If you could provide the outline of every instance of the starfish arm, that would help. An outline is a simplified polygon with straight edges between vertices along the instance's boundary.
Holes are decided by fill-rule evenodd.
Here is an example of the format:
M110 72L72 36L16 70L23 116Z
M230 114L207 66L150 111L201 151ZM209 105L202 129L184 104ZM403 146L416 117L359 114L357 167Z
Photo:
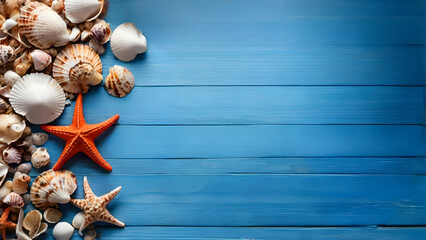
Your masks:
M84 178L84 184L83 182L84 188L85 196L86 200L87 198L96 197L91 188L89 184L86 175Z
M118 187L110 192L100 197L101 201L102 200L104 208L105 207L106 207L116 195L120 192L121 188L121 187L122 186Z
M84 214L84 220L82 224L80 225L79 232L80 235L83 236L83 232L86 227L92 223L96 222L95 221L95 218L92 216L88 214Z
M6 235L6 228L1 228L0 232L1 230L1 235L3 240L7 240Z
M3 213L0 219L0 222L4 222L8 219L10 211L10 209L8 208L6 208Z
M76 147L77 143L76 141L68 141L61 155L55 164L53 168L55 171L60 169L68 160L79 152L80 152L80 149Z
M108 210L106 208L102 214L97 216L96 220L112 224L120 227L124 227L125 225L124 223L120 221L110 214Z
M56 126L44 125L40 127L45 131L60 138L64 140L68 140L74 137L75 136L74 131L75 131L73 127L71 126Z
M71 199L70 202L75 206L81 209L82 210L84 210L84 206L87 205L87 200L85 199Z
M82 94L79 94L76 101L75 107L72 124L73 125L77 126L77 128L80 128L86 124L83 113L83 99Z
M119 120L119 115L116 115L101 123L95 124L87 125L88 129L85 131L86 135L92 139L94 139L97 137Z
M108 171L112 171L112 168L110 164L102 157L93 141L89 139L85 138L85 147L82 151L89 157L99 165L103 168Z

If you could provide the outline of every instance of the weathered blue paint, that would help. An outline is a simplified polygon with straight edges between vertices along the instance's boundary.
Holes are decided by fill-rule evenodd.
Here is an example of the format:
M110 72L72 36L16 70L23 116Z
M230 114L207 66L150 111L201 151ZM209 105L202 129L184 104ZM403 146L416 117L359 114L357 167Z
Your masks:
M105 77L111 66L118 64L129 68L137 78L136 87L128 97L119 99L110 96L100 87L94 87L84 98L84 111L88 123L101 122L117 112L122 116L117 124L97 140L100 151L113 167L111 174L106 172L82 155L78 155L65 166L78 175L79 188L74 197L82 197L82 177L87 175L95 193L100 195L122 184L123 190L111 204L110 212L128 224L125 230L98 223L103 239L285 239L352 240L377 239L410 240L425 239L425 228L415 226L426 225L426 172L425 157L426 135L424 125L426 62L425 1L379 0L268 0L145 0L125 1L112 0L108 17L113 28L124 22L133 21L148 37L149 51L130 63L122 63L114 58L108 47L103 59ZM54 163L63 149L63 141L53 136L47 145ZM74 107L69 106L62 117L54 124L69 125ZM78 209L66 204L64 220L70 221ZM43 170L32 170L32 177Z

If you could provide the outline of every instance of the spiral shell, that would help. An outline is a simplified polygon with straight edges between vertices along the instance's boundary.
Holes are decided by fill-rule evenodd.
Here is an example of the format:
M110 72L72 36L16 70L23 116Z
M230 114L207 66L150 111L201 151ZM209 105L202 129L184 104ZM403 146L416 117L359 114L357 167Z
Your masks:
M31 161L34 167L36 168L40 168L46 166L50 163L50 156L46 148L42 147L40 148L39 148L33 153L31 157Z
M10 192L3 200L4 203L16 208L22 208L24 205L24 201L22 197L18 194L14 192Z
M42 49L46 49L52 46L58 47L66 45L69 41L69 35L66 24L62 18L53 10L45 4L38 2L31 2L26 6L21 9L21 14L18 20L19 27L20 33L26 36L29 42L38 48Z
M8 145L14 142L19 139L22 135L24 131L26 126L25 121L19 116L15 114L0 114L0 143L4 143Z
M64 204L70 202L70 195L76 190L77 186L77 180L74 174L68 170L54 171L53 169L44 172L36 178L32 185L31 190L31 200L34 205L38 208L43 209L54 206L58 203Z
M20 173L21 172L16 172L14 177L13 182L12 190L16 193L20 194L24 194L28 192L28 184L30 183L31 179L31 177L26 174Z
M130 71L123 67L116 65L110 69L110 73L106 78L104 85L105 88L110 95L118 97L123 97L130 93L134 87L135 81L133 74Z
M108 42L111 36L112 32L109 24L107 23L103 20L98 20L98 21L92 28L90 32L90 35L91 39L101 44L104 44Z
M53 67L53 76L63 88L66 92L73 93L86 93L90 86L96 85L102 82L102 64L99 56L93 49L86 45L80 44L72 44L74 45L69 45L60 52L54 62Z
M16 57L14 48L11 47L6 45L0 45L0 65L4 65L11 61Z

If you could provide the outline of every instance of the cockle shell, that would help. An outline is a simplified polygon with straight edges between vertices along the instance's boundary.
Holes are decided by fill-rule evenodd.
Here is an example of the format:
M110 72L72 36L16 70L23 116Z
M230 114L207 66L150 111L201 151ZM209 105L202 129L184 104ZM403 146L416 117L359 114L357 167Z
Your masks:
M47 142L49 138L48 134L44 133L32 133L29 137L34 145L39 146L43 145Z
M24 174L20 172L16 172L14 177L13 182L12 190L16 193L20 194L24 194L28 192L28 186L31 180L31 177L26 174Z
M8 145L18 140L22 135L24 131L26 126L25 121L19 116L15 114L0 114L0 143L4 143Z
M43 219L44 218L46 222L51 223L55 223L59 222L63 215L61 211L59 209L55 208L48 208L44 211L43 215Z
M40 227L42 218L42 214L37 210L33 210L33 211L28 212L23 221L23 227L27 230L29 231L29 236L34 236Z
M31 190L31 200L34 205L38 208L43 209L54 206L58 203L64 204L70 202L70 195L76 190L77 186L77 180L74 174L68 170L54 171L53 169L44 172L36 178L32 185Z
M38 48L42 49L46 49L52 46L58 47L66 45L69 41L69 35L66 24L62 18L58 14L45 4L37 2L31 2L26 6L21 9L21 14L18 20L19 27L20 33L26 36L29 42Z
M16 57L14 48L11 47L6 45L0 45L0 65L4 65L11 61Z
M91 39L101 44L104 44L108 42L111 36L112 32L109 24L107 23L103 20L98 20L96 24L94 25L90 31L90 35Z
M69 223L65 222L60 222L55 225L55 226L52 233L54 238L57 240L67 240L71 239L72 235L73 235L74 229Z
M124 23L117 27L114 31L111 37L111 48L114 55L120 60L124 62L128 62L134 60L137 55L143 53L147 50L147 41L145 37L137 27L132 23Z
M31 161L34 167L36 168L40 168L46 166L50 163L50 156L46 148L42 147L40 148L39 148L33 153L31 157Z
M5 162L10 164L15 163L20 163L21 159L22 156L20 151L15 148L11 147L5 149L2 154Z
M45 124L53 121L60 116L64 109L65 105L65 96L64 92L58 83L54 79L47 75L40 73L32 73L34 74L25 75L22 80L18 81L12 88L10 96L10 101L14 110L18 113L26 117L32 124Z
M9 70L4 75L4 80L7 86L12 87L17 81L21 80L21 76L13 71Z
M101 14L103 7L104 0L65 0L64 2L65 10L65 14L67 18L68 19L73 23L80 23L86 21L91 21L95 19Z
M22 208L24 205L24 201L22 197L18 194L14 192L10 192L3 200L4 203L16 208Z
M86 93L90 86L96 85L102 82L102 64L99 56L93 49L86 45L80 44L72 44L74 45L69 45L60 52L54 62L53 67L53 76L63 88L66 92L73 93Z
M135 81L133 74L130 71L123 67L116 65L110 69L110 74L106 77L104 85L105 88L110 95L118 97L123 97L130 93L134 87Z
M47 52L37 49L30 53L30 54L34 67L35 70L38 71L42 71L48 66L52 63L52 57Z

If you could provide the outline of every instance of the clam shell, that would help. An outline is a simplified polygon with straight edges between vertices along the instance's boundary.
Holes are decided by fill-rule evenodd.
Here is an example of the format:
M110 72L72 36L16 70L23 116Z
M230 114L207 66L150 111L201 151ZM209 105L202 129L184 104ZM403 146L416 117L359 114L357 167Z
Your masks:
M74 229L69 223L65 222L58 222L53 229L53 233L52 231L53 237L57 240L67 240L71 239L72 235L73 235Z
M0 114L0 143L4 143L8 145L18 140L22 135L24 131L26 126L25 121L19 116L15 114Z
M104 44L108 42L111 36L112 32L109 24L107 23L103 20L99 20L92 28L90 31L90 35L91 39L97 42L97 43Z
M86 45L80 44L72 44L74 45L69 45L60 52L54 62L53 67L53 76L63 88L66 92L73 93L85 93L88 91L89 87L101 83L102 79L102 64L99 56L93 49Z
M42 71L48 66L52 63L52 58L47 52L40 50L37 49L30 53L34 67L35 70L38 71Z
M50 156L46 148L42 147L40 148L39 148L32 154L31 158L31 162L34 167L38 169L39 168L46 166L50 163Z
M34 74L25 75L22 80L18 81L11 90L10 101L14 110L18 113L26 117L32 124L45 124L53 121L60 116L64 109L65 105L65 96L64 92L58 83L54 79L47 75L40 73L32 73Z
M17 171L21 173L28 174L30 172L32 167L31 163L23 163L19 165L17 169Z
M4 80L7 85L7 86L12 87L13 87L13 86L17 81L21 80L21 76L13 71L10 70L8 71L4 74Z
M64 2L65 10L65 14L67 18L68 19L73 23L80 23L86 21L86 20L91 21L95 19L101 14L103 7L104 0L65 0Z
M104 85L105 88L110 95L118 97L123 97L130 93L134 87L135 81L133 74L130 71L123 67L116 65L110 69L110 74L106 77Z
M20 194L24 194L28 192L28 186L31 180L31 177L26 174L20 173L21 172L16 172L13 181L12 190L16 193Z
M52 46L58 47L66 45L69 41L69 35L66 24L64 21L56 12L46 5L38 2L31 2L26 6L21 9L21 14L18 20L19 30L21 34L25 35L30 43L38 48L42 49L46 49Z
M16 57L14 48L11 47L6 45L0 45L0 64L2 65L6 64L10 61L12 60Z
M44 211L43 215L43 219L44 218L46 222L51 223L56 223L60 221L63 215L61 211L59 209L55 208L48 208Z
M77 213L74 217L72 221L72 226L77 229L79 229L81 225L84 221L84 212L81 212Z
M120 60L124 62L128 62L134 60L137 55L143 53L147 50L147 41L145 37L137 27L132 23L124 23L117 27L114 31L111 37L111 48L114 55Z
M42 218L42 214L37 210L33 210L33 211L28 212L23 221L23 227L27 230L29 231L29 236L34 236L40 227Z
M70 195L76 190L77 186L77 180L74 174L68 170L54 171L53 169L44 172L36 178L32 185L31 190L31 200L34 205L38 208L43 209L54 206L58 203L64 204L70 202Z
M14 192L10 192L3 200L4 203L16 208L22 208L24 205L24 201L22 197L18 194Z
M5 162L10 164L15 163L20 163L21 159L22 156L20 151L15 148L11 147L5 149L2 154L3 155L3 159Z

